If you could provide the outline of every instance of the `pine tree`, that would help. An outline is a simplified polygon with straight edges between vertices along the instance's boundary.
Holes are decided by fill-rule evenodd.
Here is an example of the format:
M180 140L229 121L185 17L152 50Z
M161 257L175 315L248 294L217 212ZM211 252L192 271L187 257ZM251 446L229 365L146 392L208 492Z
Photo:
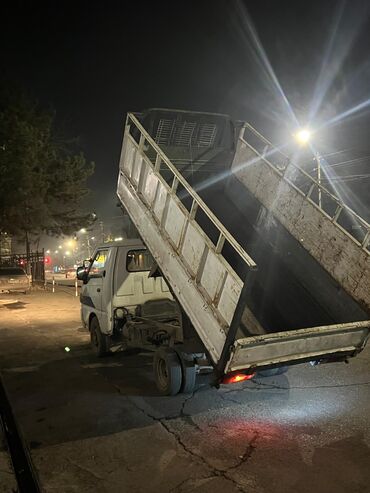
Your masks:
M93 173L94 163L87 163L82 153L76 152L76 143L72 141L62 141L56 137L54 114L49 111L45 111L22 95L2 89L0 93L0 231L26 239L44 233L52 235L71 234L92 221L92 215L82 211L81 204L88 191L86 180Z

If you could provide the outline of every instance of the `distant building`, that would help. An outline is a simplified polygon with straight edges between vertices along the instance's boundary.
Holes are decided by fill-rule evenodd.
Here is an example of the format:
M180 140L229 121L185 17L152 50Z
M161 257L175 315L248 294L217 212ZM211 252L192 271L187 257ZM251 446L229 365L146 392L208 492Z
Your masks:
M11 254L11 250L12 242L11 236L4 232L5 233L0 233L0 256L6 256Z

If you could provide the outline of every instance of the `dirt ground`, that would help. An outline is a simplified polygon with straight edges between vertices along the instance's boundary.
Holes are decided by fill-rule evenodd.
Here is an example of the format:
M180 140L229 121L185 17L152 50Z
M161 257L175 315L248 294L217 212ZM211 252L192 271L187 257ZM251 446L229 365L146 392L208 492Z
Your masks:
M0 300L0 369L17 419L30 451L44 492L72 492L189 493L249 492L264 493L365 493L370 491L370 346L348 364L340 363L312 367L306 364L291 368L287 374L215 389L209 387L205 377L199 378L195 393L163 398L156 391L151 370L151 354L128 356L121 353L102 359L96 358L90 351L88 333L81 328L78 298L73 297L73 288L61 289L56 293L38 291L28 295L1 295ZM0 492L12 491L10 481L3 485L0 478Z

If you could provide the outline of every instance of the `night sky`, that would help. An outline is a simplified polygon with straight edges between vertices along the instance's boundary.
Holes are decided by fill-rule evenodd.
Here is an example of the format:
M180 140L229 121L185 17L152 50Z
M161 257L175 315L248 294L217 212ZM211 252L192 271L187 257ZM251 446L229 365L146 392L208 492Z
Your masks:
M89 206L105 219L117 214L115 189L124 118L127 111L138 111L152 107L163 107L227 113L236 118L250 121L273 142L280 143L289 139L295 126L289 104L302 125L307 123L317 100L323 99L311 121L313 127L322 126L317 144L323 154L335 152L335 158L327 158L341 176L348 175L353 177L339 186L351 188L352 206L366 216L370 205L370 160L366 158L370 153L368 101L370 97L370 2L357 0L348 2L328 1L214 1L199 0L183 2L120 2L116 1L96 2L81 1L67 2L26 2L14 1L2 8L0 57L3 77L18 83L42 104L55 108L58 125L67 137L78 136L86 157L96 162L96 172L90 183L92 190ZM326 122L359 104L362 109L331 125ZM289 102L284 101L283 92Z

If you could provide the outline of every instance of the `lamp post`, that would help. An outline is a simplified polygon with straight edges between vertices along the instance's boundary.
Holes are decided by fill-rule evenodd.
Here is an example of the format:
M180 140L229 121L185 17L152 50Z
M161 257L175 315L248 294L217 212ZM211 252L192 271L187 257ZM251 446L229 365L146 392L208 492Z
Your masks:
M87 250L89 259L91 256L91 247L89 233L86 228L81 228L78 232L85 235Z
M65 251L64 255L63 256L63 261L64 265L63 266L65 270L66 268L66 258L70 256L70 251Z

